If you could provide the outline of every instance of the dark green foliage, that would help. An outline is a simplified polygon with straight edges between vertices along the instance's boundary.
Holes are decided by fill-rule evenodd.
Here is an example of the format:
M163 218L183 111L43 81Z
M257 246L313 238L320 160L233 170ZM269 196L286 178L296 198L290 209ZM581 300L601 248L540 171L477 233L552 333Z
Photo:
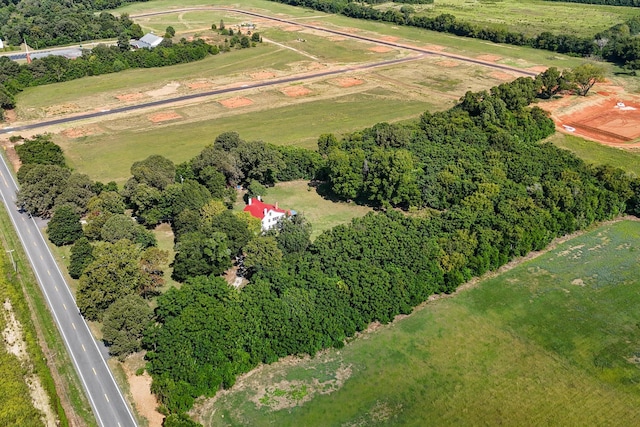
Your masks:
M135 162L131 167L132 179L139 183L144 183L152 187L162 190L174 182L176 171L175 166L171 160L159 155L152 155L143 161Z
M123 214L112 214L105 222L101 229L101 240L108 242L113 243L123 239L127 239L132 242L139 244L143 249L157 244L154 234L135 222L131 217Z
M80 237L71 248L70 262L68 270L69 274L72 278L77 279L83 274L87 266L94 260L93 253L93 247L86 237Z
M389 322L398 314L406 314L434 293L449 293L470 278L503 265L512 258L545 247L553 238L625 212L638 212L640 181L610 167L591 168L570 153L539 141L553 132L554 124L541 109L524 106L543 90L539 80L519 79L511 85L502 85L487 92L467 93L453 110L423 114L419 122L404 126L380 124L344 137L341 141L328 137L321 138L330 183L336 195L378 205L423 206L422 216L409 216L392 209L370 214L321 234L311 245L308 240L309 230L301 217L283 221L277 230L251 240L244 247L244 263L251 274L251 282L238 292L219 278L192 277L206 272L209 263L197 259L204 251L198 245L209 236L198 231L184 234L185 242L194 239L193 250L187 244L180 263L195 263L193 271L183 271L180 278L187 284L158 298L157 324L144 335L150 372L154 379L152 388L168 411L180 413L188 410L197 396L214 394L220 387L230 387L238 374L286 355L316 352L329 346L341 346L345 339L374 321ZM244 145L236 140L228 146L230 155ZM195 214L193 220L183 223L202 228L202 220ZM195 172L203 169L195 165L206 158L202 155L193 162ZM554 86L552 77L545 85Z
M93 252L94 260L88 265L79 280L76 296L77 305L83 315L90 320L102 320L105 310L115 301L125 296L133 294L140 288L140 283L143 277L139 264L140 252L139 247L127 240L121 240L113 244L104 242L98 243Z
M49 217L52 213L57 197L65 190L67 182L71 174L68 169L55 165L36 165L26 165L21 168L18 177L21 187L17 196L17 204L22 207L28 212L36 216Z
M265 196L267 192L267 188L259 182L256 180L251 180L247 186L247 191L246 196L252 198L259 196Z
M51 135L47 134L48 135L37 135L30 139L26 139L23 144L16 146L16 151L20 158L21 164L44 164L55 165L65 167L65 160L64 155L60 147L51 140Z
M180 236L175 246L176 255L173 264L173 278L178 281L186 281L189 277L215 275L219 275L231 266L230 258L230 250L228 249L226 235L222 233L216 232L209 234L205 234L201 232L189 232Z
M64 205L55 210L52 217L47 226L47 233L49 240L57 246L67 245L73 243L83 235L82 228L80 221L80 216L74 210L72 206Z
M280 249L286 254L297 253L301 253L305 251L311 243L311 236L312 228L310 224L303 215L299 214L289 217L284 217L278 222L276 240Z
M202 425L193 421L184 413L178 414L171 414L165 418L163 423L163 427L202 427Z
M153 317L153 313L147 302L140 296L134 294L123 297L115 301L105 310L102 325L103 340L109 348L109 353L117 357L122 361L127 355L141 350L141 342L143 333L147 328Z
M212 218L211 231L223 233L227 236L227 246L232 256L238 255L243 247L249 242L253 236L249 230L246 221L243 221L236 216L232 211L226 211Z

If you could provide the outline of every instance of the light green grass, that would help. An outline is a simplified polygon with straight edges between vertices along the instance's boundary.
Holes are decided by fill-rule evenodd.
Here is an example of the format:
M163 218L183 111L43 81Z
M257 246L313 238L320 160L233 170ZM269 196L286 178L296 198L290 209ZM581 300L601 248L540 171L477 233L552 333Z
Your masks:
M538 0L501 0L497 1L485 0L438 0L432 5L415 7L422 14L432 17L443 14L451 14L462 21L490 27L505 28L511 31L522 32L529 35L536 35L546 31L588 37L625 21L630 17L639 14L638 8L557 2Z
M55 139L63 148L69 164L78 172L85 173L95 179L107 182L113 180L122 183L129 177L131 164L152 154L160 154L178 163L188 160L197 154L219 134L228 131L236 131L247 140L259 139L267 142L286 145L294 144L314 149L319 134L331 132L340 133L354 131L389 119L389 112L393 111L394 117L403 119L417 116L429 108L429 104L416 101L402 102L395 97L385 98L377 95L364 93L309 103L303 108L296 105L219 118L194 124L190 123L159 127L140 131L125 131L69 140L59 136ZM217 104L209 106L200 104L199 109L223 108Z
M361 217L372 210L369 207L359 206L353 203L339 202L333 202L324 198L318 194L315 188L310 188L307 181L293 181L276 184L274 187L269 188L267 193L263 200L268 203L273 203L278 202L280 208L287 209L292 209L305 216L312 226L312 239L315 239L322 232L341 224L349 223L353 218Z
M156 237L158 245L156 246L160 249L168 252L168 260L166 264L161 267L164 272L165 285L159 291L163 293L171 287L175 287L179 288L181 284L173 280L171 276L173 269L169 266L173 261L175 256L174 245L174 235L170 225L165 222L154 229L154 234Z
M630 362L640 351L640 280L639 253L640 223L627 221L601 227L561 245L551 252L453 297L428 304L408 317L355 340L339 351L331 350L314 358L266 366L240 381L236 389L194 410L206 426L238 425L264 426L401 425L423 426L494 425L530 426L547 425L635 425L640 416L640 371L636 363ZM303 387L312 400L288 409L270 410L281 400L295 404L286 394ZM340 389L321 396L318 390ZM348 377L341 387L338 379Z
M231 52L208 57L200 61L161 68L128 70L123 72L82 78L77 80L25 89L17 98L18 113L27 117L31 115L29 110L72 102L81 106L95 104L95 97L106 93L110 97L104 101L112 105L115 101L115 95L160 88L172 81L178 81L204 79L212 79L246 74L245 79L250 80L249 73L262 69L285 70L291 62L305 59L301 54L264 43L255 48L236 50Z
M558 147L568 150L572 152L587 163L597 165L607 164L619 168L636 176L640 176L640 152L636 151L627 151L605 145L578 137L557 132L552 136L548 140Z

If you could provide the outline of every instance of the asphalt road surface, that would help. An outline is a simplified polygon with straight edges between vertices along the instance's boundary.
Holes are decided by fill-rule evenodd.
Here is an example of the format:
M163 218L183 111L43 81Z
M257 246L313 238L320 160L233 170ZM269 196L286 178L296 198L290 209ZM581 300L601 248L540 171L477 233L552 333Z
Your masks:
M42 234L35 221L29 214L19 212L15 203L17 185L11 174L4 158L0 154L0 194L27 255L54 319L81 380L99 425L105 427L123 427L136 426L137 424L104 359L100 347L93 337L84 319L79 313L74 298L47 245Z

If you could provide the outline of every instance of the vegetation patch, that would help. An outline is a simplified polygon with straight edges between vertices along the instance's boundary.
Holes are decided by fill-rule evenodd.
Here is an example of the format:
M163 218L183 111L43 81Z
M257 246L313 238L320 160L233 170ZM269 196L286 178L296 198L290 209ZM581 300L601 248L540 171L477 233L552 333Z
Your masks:
M245 377L252 382L252 389L244 387L244 377L231 389L212 401L201 401L195 408L195 419L209 426L272 424L286 426L409 424L416 420L428 420L429 425L478 425L491 420L515 425L566 424L580 425L598 423L621 426L633 424L639 415L640 395L636 386L640 330L635 319L640 316L638 246L640 223L635 220L605 225L561 244L554 250L527 261L452 298L441 299L425 305L411 315L368 334L366 340L355 340L339 350L329 350L315 358L293 364L286 360L262 367ZM328 395L317 394L301 406L278 411L266 406L244 403L259 389L272 387L284 379L312 372L322 380L342 366L350 366L351 375L342 388ZM579 277L585 286L573 285ZM570 254L582 256L573 260Z

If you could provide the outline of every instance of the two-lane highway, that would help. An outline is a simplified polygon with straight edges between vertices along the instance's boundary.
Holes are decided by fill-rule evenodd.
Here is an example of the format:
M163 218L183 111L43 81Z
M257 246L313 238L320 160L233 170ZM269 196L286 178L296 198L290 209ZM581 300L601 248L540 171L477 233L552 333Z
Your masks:
M18 212L15 202L18 187L10 172L4 157L0 154L0 194L27 255L40 286L87 394L99 425L106 427L128 427L137 425L129 407L118 387L84 319L79 313L74 298L47 245L42 234L35 221L29 214Z

